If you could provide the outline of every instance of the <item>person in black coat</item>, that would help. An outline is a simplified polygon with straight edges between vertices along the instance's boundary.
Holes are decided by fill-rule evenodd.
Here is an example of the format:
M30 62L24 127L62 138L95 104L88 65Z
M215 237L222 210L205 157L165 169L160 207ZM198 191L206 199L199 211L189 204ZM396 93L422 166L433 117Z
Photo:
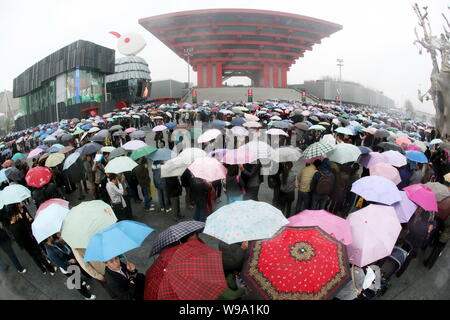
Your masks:
M6 230L3 227L3 225L1 221L0 224L0 247L5 253L9 258L14 265L16 269L19 273L24 273L27 271L22 265L19 261L11 245L12 243L11 239L8 234Z
M184 215L181 214L180 209L180 197L182 194L182 187L179 181L178 177L169 177L164 179L166 179L166 191L168 194L172 208L173 212L178 220L184 218Z
M191 192L192 198L195 204L194 220L204 222L206 221L207 215L208 192L213 187L206 180L192 176L190 183Z
M117 298L121 300L143 300L145 281L145 277L143 274L139 273L134 264L127 262L126 264L120 261L119 256L106 261L105 275L106 285Z

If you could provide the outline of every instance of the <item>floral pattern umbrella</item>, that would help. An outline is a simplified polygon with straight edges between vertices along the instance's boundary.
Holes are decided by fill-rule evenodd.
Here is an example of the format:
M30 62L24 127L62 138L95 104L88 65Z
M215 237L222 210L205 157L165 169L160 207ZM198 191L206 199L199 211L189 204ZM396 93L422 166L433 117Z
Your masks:
M52 172L46 167L39 166L32 168L28 171L26 176L25 177L28 186L39 188L50 182L50 181L52 177Z
M271 239L252 242L249 248L249 256L244 266L242 275L246 282L260 298L267 300L320 300L331 299L350 279L350 273L346 249L344 245L318 227L303 227L299 228L283 227Z

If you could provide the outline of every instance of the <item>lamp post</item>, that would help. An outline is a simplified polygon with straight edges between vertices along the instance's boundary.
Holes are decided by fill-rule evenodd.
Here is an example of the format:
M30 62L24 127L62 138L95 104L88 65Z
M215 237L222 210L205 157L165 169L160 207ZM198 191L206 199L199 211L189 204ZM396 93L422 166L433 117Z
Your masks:
M344 63L343 59L338 58L337 61L337 66L339 66L340 77L339 78L339 96L340 105L342 106L342 72L341 70Z
M188 75L188 89L190 89L190 68L189 70L190 62L190 57L192 57L193 56L192 51L193 53L193 48L191 47L184 49L184 56L187 57L187 61Z

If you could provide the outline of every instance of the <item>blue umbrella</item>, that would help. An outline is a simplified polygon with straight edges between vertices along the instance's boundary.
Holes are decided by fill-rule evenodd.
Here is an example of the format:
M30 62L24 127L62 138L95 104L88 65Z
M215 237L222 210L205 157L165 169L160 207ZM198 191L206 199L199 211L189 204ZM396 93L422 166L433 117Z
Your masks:
M243 118L233 118L231 122L233 126L241 126L247 121Z
M163 149L159 149L155 152L149 155L148 158L149 159L153 161L166 161L172 159L174 156L175 158L175 153L171 150L167 148L161 148Z
M10 153L12 153L12 150L8 149L7 149L3 151L2 154L4 156Z
M406 158L411 161L415 162L424 163L428 163L428 159L427 158L423 152L415 151L406 151Z
M310 127L313 125L310 121L304 120L303 122L305 123Z
M177 123L175 122L168 122L170 123L166 123L165 125L169 130L173 130L177 125Z
M370 148L363 146L358 146L359 150L360 148L361 154L367 154L371 152L373 152Z
M225 127L226 124L225 121L219 120L213 120L212 125L213 128L217 128L220 129L224 127ZM167 127L167 124L166 125Z
M124 220L114 224L111 226L93 235L88 244L84 259L85 262L96 261L107 261L126 252L141 246L142 243L145 239L153 230L153 229L142 223L128 220Z
M36 148L39 148L43 150L44 152L48 150L50 148L48 146L44 145L40 145Z
M80 129L87 130L91 129L91 126L88 125L84 125L80 127L82 128Z
M7 180L6 173L6 171L9 171L7 170L11 168L4 168L6 169L2 169L0 172L0 183L2 183Z

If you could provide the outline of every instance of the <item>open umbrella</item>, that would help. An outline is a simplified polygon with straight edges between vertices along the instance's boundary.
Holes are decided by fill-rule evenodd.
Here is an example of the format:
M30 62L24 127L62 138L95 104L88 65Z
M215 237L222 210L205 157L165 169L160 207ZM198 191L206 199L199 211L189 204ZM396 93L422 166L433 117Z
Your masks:
M346 127L340 127L336 129L335 132L346 135L354 135L354 132L348 128Z
M243 127L239 126L234 126L236 127L231 128L231 131L233 135L238 136L247 136L249 135L249 131Z
M397 185L401 182L401 178L398 170L390 164L388 163L378 163L370 167L370 175L373 176L381 176L386 178L392 181Z
M161 167L161 177L163 178L181 176L189 166L192 162L188 158L180 157L176 157L171 159L164 163Z
M41 166L37 166L35 167L30 169L27 173L25 177L28 186L39 188L45 185L51 181L52 177L52 172L46 167Z
M136 160L142 157L150 155L158 150L156 147L152 146L147 146L140 148L132 152L131 156L130 156L132 160Z
M443 140L439 139L434 139L430 141L430 143L431 145L443 143Z
M397 151L390 150L382 153L382 154L392 166L397 167L401 167L407 164L407 161L405 156L399 152Z
M430 182L423 184L427 187L431 189L434 193L438 202L439 202L448 197L450 197L450 192L447 186L444 185L438 182Z
M400 193L394 182L384 177L378 176L366 176L356 181L352 184L351 192L353 192L367 200L379 203L390 205L401 200Z
M7 180L6 171L10 170L8 169L10 168L7 168L0 170L0 184Z
M224 292L227 286L223 270L222 259L222 255L220 251L210 248L203 243L197 240L193 240L164 250L158 258L146 272L146 283L144 293L144 300L215 300Z
M422 208L427 211L432 211L436 212L438 210L437 199L435 194L432 189L422 184L413 184L402 189L407 193L408 198Z
M126 143L122 146L123 149L133 151L141 148L146 146L148 145L144 142L140 140L133 140Z
M160 148L162 149L158 149L154 152L149 155L148 154L148 159L152 160L153 161L166 161L176 157L176 153L173 151L167 148Z
M192 163L196 158L206 157L207 155L205 151L199 148L186 148L188 149L184 149L178 156L180 158L182 158L187 161L185 162Z
M390 136L389 131L388 131L384 129L378 129L375 133L375 137L380 138L388 138Z
M68 209L69 207L69 202L65 200L58 198L54 198L47 200L40 205L36 212L35 219L43 210L52 205L55 204L61 207Z
M194 177L200 178L212 182L217 180L221 180L226 178L227 169L220 163L217 159L209 157L196 158L188 168L190 170Z
M3 189L0 193L0 197L2 205L6 205L15 203L19 203L30 197L31 197L31 191L27 188L19 184L12 184L14 185L9 185Z
M145 238L154 230L143 223L127 220L123 220L112 225L104 229L93 235L88 244L84 259L85 262L96 261L107 261L130 250L140 247Z
M394 143L388 142L381 142L383 143L379 143L377 146L381 148L385 151L396 151L402 154L405 154L405 150L401 147L398 145Z
M357 161L357 160L361 154L361 152L359 148L358 147L351 144L345 143L338 143L334 148L334 149L327 153L329 160L340 164Z
M271 239L252 242L249 247L249 255L243 269L242 275L245 281L260 298L267 300L319 300L332 299L337 292L350 280L350 273L345 246L318 227L303 227L299 228L287 227L282 227Z
M411 161L413 162L424 163L428 163L428 160L424 153L419 151L406 151L406 158Z
M317 226L319 227L339 241L346 245L350 244L352 241L352 236L351 232L350 225L347 220L339 217L324 210L305 210L297 214L288 218L289 222L285 227L300 227Z
M117 174L133 170L138 164L134 161L128 157L124 156L119 156L121 157L114 158L113 160L109 161L105 168L105 173L112 173Z
M393 207L388 206L376 205L372 204L364 208L350 214L347 219L350 223L352 234L352 243L347 246L349 259L350 263L363 267L390 255L394 247L401 230L401 225Z
M46 160L45 165L47 167L54 167L58 165L64 161L65 157L65 155L60 153L51 153Z
M248 128L259 128L263 126L258 122L253 121L249 121L244 123L243 122L242 126Z
M405 191L400 191L401 199L401 201L394 203L392 206L395 210L400 223L407 223L416 210L417 209L417 205L409 199Z
M5 174L8 180L12 181L19 182L23 179L23 175L22 171L21 171L15 167L10 167L8 171L5 171Z
M231 120L231 124L234 126L241 126L247 121L243 118L239 117L238 118L234 118Z
M405 136L401 136L397 138L396 138L395 142L400 146L404 145L408 145L412 143L412 141Z
M115 147L109 146L104 146L106 147L102 147L100 150L101 153L110 153L116 149Z
M109 130L110 132L118 130L122 130L124 128L120 125L113 125L113 126L109 128Z
M365 154L360 157L359 162L361 165L367 168L369 168L374 165L378 163L388 163L388 161L386 157L382 154L378 152L370 152L369 154Z
M39 215L36 216L31 226L33 235L38 243L40 243L45 240L49 237L56 233L61 231L63 221L69 212L69 209L63 206L54 203L50 205L44 209L41 209Z
M224 163L233 165L236 164L240 164L251 163L257 160L257 155L251 151L247 149L234 149L232 150L227 150L224 156L221 160Z
M309 159L325 155L326 154L334 149L334 146L329 145L329 144L318 142L316 142L307 147L304 151L302 155L302 158L307 159Z
M125 131L125 133L131 133L137 130L136 128L130 127L131 128L127 128Z
M155 126L152 130L154 132L158 132L163 131L169 129L166 126L162 125L157 125L159 126Z
M139 130L132 132L130 135L130 137L133 139L141 139L146 137L147 135L147 133L141 130Z
M87 248L89 241L94 234L110 226L115 223L117 219L111 207L101 200L93 200L91 201L83 202L71 209L64 220L62 227L61 236L68 245L73 248Z
M30 152L27 157L27 159L33 158L34 157L38 155L44 151L44 150L40 148L36 148L31 151Z
M302 155L298 148L292 147L293 146L289 146L287 147L282 147L274 149L272 153L271 154L271 160L272 160L279 163L286 162L295 162L299 160Z
M92 142L85 144L85 145L78 149L76 150L80 150L81 155L85 156L86 155L91 155L98 152L102 147L103 146L99 144L94 142Z
M319 142L328 144L332 146L335 146L336 144L336 140L333 135L329 134L324 135L322 138L321 138Z
M150 257L159 253L163 249L168 246L179 241L182 238L192 233L196 232L200 232L205 226L204 222L195 221L183 221L169 227L160 233L154 243L150 253Z
M115 158L126 154L127 152L126 150L121 147L120 147L118 148L117 148L111 151L109 156L109 160L111 160Z
M222 207L207 217L204 233L212 236L223 241L228 244L245 241L269 238L273 236L275 232L288 223L282 212L271 205L261 201L248 200L246 201L237 201Z
M57 152L64 154L65 154L75 149L74 148L73 146L66 146L62 148Z
M266 143L262 141L250 141L250 142L238 148L239 149L247 149L251 151L256 154L258 159L270 159L273 149L271 146Z
M23 154L19 152L15 154L14 155L11 159L14 161L18 160L19 159L25 158L25 154L24 156Z
M280 135L289 136L286 132L281 129L273 128L268 130L267 129L266 134L271 135L278 136Z
M75 152L71 154L65 159L63 167L63 170L65 170L67 169L75 163L80 156L80 153L76 152Z
M197 143L205 143L215 139L220 135L223 133L220 130L216 129L209 129L206 131L198 137L197 141L199 142Z

